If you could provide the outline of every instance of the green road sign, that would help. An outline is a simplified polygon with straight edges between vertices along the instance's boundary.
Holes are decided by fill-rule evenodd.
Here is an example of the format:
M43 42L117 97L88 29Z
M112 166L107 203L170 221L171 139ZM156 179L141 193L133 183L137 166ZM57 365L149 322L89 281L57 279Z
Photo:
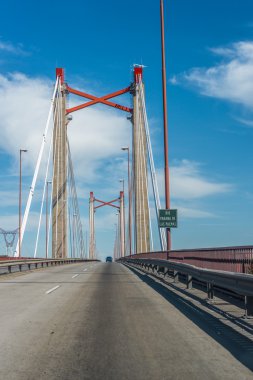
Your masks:
M177 209L162 209L164 210L159 210L159 227L164 228L177 228Z

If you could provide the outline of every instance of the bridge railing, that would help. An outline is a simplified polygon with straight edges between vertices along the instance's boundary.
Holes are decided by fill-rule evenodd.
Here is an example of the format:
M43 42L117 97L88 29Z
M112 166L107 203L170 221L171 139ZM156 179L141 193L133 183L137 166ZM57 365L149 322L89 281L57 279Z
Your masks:
M83 262L97 262L100 260L78 259L71 258L68 258L64 259L22 259L10 260L0 261L0 272L3 274L7 272L7 273L11 273L13 270L17 271L23 271L30 270L57 265L69 264Z
M201 268L188 264L180 263L166 260L150 258L137 258L133 259L127 258L123 258L118 261L120 261L127 264L150 270L154 273L161 274L165 277L169 271L173 273L174 280L175 282L179 281L179 274L182 274L186 276L186 285L188 289L192 289L192 281L195 279L207 284L207 294L209 299L214 299L214 286L215 286L235 292L235 293L245 297L245 312L246 316L253 316L253 275L247 274Z
M132 255L132 259L139 258L151 258L168 260L181 263L190 264L200 268L205 268L210 269L227 271L241 273L253 273L253 246L236 246L234 247L201 248L199 249L171 250L170 252L165 251L161 251Z

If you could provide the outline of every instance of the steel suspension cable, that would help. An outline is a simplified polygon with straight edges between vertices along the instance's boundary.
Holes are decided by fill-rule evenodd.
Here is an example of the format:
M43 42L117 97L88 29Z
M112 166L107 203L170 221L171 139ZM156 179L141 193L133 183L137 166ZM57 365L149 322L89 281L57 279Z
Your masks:
M151 175L152 182L153 192L155 203L156 214L157 218L157 222L160 240L161 246L163 250L166 250L166 237L165 232L163 229L159 228L158 219L159 221L159 209L161 209L161 206L159 193L155 168L154 163L152 148L149 130L148 120L147 115L145 102L144 95L142 88L141 89L141 98L144 117L145 123L146 134L148 151L149 155L149 159Z
M59 121L59 99L58 97L55 105L54 120L54 132L53 132L55 136L54 139L55 139L54 143L53 156L53 163L52 182L51 193L50 197L49 218L48 233L48 237L47 246L49 246L50 235L52 219L52 215L53 195L53 186L55 166L56 156L56 141L57 141L60 128L61 127ZM53 256L53 252L51 252L52 254Z
M75 218L73 222L73 226L75 229L75 236L77 237L76 242L76 247L80 257L84 256L84 242L82 225L80 216L80 212L77 194L76 189L73 165L69 143L69 141L67 141L68 149L68 154L69 160L68 158L69 166L69 172L70 186L72 198L72 204L74 212Z
M22 243L25 230L26 230L26 226L29 214L32 201L36 185L38 175L44 150L45 145L49 126L51 118L55 100L57 90L59 83L59 79L57 76L54 89L50 107L46 123L45 129L43 134L42 141L38 156L32 181L25 210L24 216L21 227L21 243ZM18 240L14 256L17 257L19 254L19 238Z
M146 145L147 140L146 133L145 120L143 112L143 108L142 99L143 89L141 85L142 84L141 79L140 77L139 79L138 85L139 89L138 94L139 107L141 111L140 113L141 121L144 125L144 131L142 132L141 141L141 147L142 151L143 161L146 160L146 154L144 146ZM150 240L151 242L151 250L152 252L154 248L153 241L152 225L151 221L150 208L149 196L147 196L148 209L149 219ZM141 170L145 172L145 184L148 191L148 183L147 170L145 167ZM144 216L145 218L144 202L143 200L143 210ZM145 220L145 226L146 224L146 218ZM147 252L147 248L146 246L146 250ZM146 233L146 228L145 231Z

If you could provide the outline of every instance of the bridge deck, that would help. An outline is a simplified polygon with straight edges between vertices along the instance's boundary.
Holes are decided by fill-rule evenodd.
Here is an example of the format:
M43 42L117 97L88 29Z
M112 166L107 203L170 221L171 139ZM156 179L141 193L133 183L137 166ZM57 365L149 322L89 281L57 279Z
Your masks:
M113 263L83 263L50 268L27 274L19 273L0 277L1 321L0 378L9 380L46 379L99 379L117 380L180 379L252 379L252 372L241 363L247 362L247 356L252 356L253 344L245 345L244 339L231 340L231 337L217 335L217 324L211 331L198 327L205 325L204 314L191 309L187 304L165 296L156 289L149 286L137 275L122 265ZM236 358L229 352L230 348L232 352L241 352L241 358Z

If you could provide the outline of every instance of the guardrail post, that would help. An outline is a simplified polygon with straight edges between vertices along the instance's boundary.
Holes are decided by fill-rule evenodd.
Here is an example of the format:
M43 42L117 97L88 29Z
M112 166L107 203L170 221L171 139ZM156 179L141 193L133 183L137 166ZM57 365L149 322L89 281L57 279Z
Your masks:
M179 280L179 275L178 271L173 270L175 271L173 271L174 275L173 273L174 281L174 282L178 282Z
M8 272L11 273L11 266L9 264L8 268Z
M207 283L207 292L208 298L209 300L213 300L214 296L214 291L213 284L211 283Z
M21 273L22 268L22 264L19 264L19 270Z
M246 319L248 317L252 317L253 315L253 296L245 296L245 315Z
M28 264L28 268L30 271L31 267L31 264L29 262Z
M187 289L192 289L192 276L191 275L187 275L186 280Z

